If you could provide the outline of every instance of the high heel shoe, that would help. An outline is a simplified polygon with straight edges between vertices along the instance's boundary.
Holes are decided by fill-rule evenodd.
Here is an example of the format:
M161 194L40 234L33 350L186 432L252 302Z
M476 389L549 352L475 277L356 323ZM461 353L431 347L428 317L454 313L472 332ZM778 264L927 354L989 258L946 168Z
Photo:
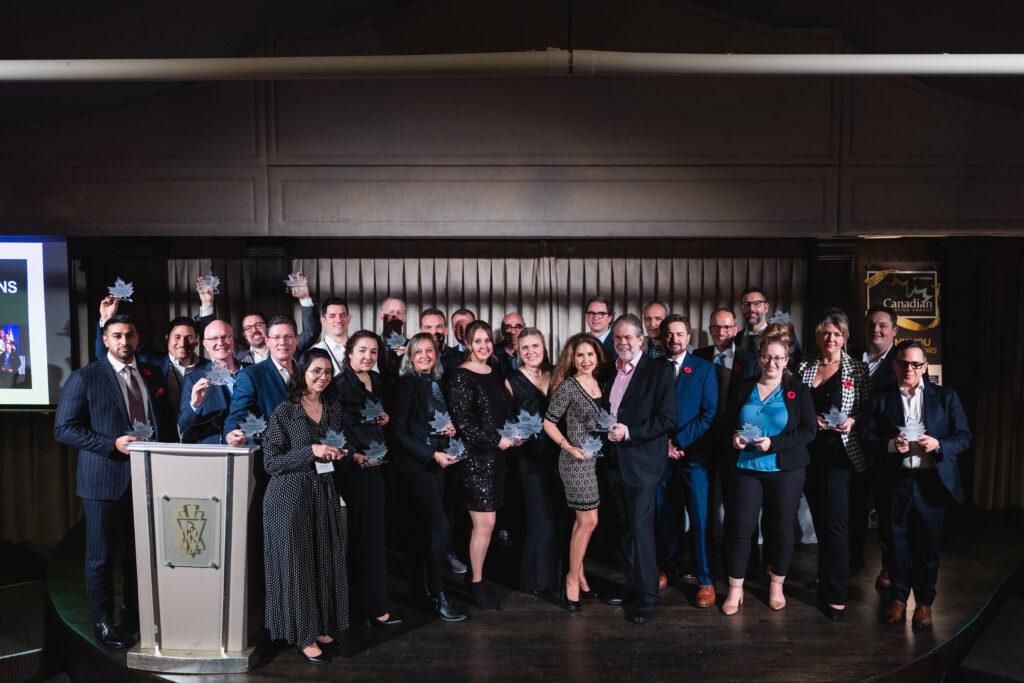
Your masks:
M487 589L482 580L478 582L470 582L471 590L475 605L479 608L488 611L495 611L499 608L496 603L488 593Z
M786 601L784 595L780 601L769 597L769 607L773 610L778 611L783 609L786 605ZM770 581L773 586L778 585L780 594L782 594L782 589L785 580L785 576L778 576L770 573Z
M725 601L722 603L721 609L724 615L729 616L735 615L739 610L743 603L744 596L743 589L743 579L737 580L730 578L729 583L730 589ZM739 593L739 600L734 605L730 601L737 589Z
M837 609L829 604L823 603L821 606L822 611L826 617L833 621L840 621L845 615L847 609Z
M322 652L318 655L310 655L305 652L302 646L296 644L296 648L301 657L302 657L307 661L314 664L329 664L330 658L325 649L318 644L318 648L319 646Z
M576 599L575 601L568 599L567 590L563 588L562 595L563 606L570 612L580 612L582 608L581 601ZM582 590L581 592L580 591L582 597Z

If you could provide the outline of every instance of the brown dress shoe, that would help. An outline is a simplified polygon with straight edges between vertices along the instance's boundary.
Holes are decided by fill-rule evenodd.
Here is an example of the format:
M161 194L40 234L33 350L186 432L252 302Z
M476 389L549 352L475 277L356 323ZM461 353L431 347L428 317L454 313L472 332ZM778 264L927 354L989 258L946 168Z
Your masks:
M887 590L891 588L892 584L888 571L884 568L882 568L876 580L875 584L876 590Z
M696 606L700 608L708 608L713 606L716 601L716 593L714 585L701 585L696 596Z
M912 626L914 630L922 630L930 628L932 625L932 611L931 606L923 605L917 605L914 611L912 619Z
M882 614L882 621L889 623L903 622L905 620L906 604L904 601L892 600Z
M664 572L660 572L658 579L658 587L660 591L666 588L668 584L668 575Z

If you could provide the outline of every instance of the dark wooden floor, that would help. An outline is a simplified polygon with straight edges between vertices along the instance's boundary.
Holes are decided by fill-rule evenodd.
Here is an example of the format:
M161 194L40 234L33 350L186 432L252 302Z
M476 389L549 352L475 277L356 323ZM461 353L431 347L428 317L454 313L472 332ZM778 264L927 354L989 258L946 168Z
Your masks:
M780 681L863 680L890 672L940 646L972 620L1004 579L1024 560L1024 520L1020 513L962 514L950 520L940 577L933 630L915 634L908 624L886 625L876 619L882 600L872 585L879 565L873 534L869 539L866 566L854 575L848 614L842 622L830 622L818 611L815 591L800 588L815 575L816 547L799 547L787 585L788 607L777 613L767 607L767 582L761 578L748 579L746 600L738 616L726 617L717 609L701 610L691 606L696 586L684 584L665 589L657 618L641 627L625 621L623 608L588 602L580 614L569 614L553 600L514 591L499 581L503 610L489 613L470 609L471 618L457 625L440 622L405 597L409 585L397 578L392 580L392 612L405 618L404 626L388 634L349 632L340 637L346 654L325 667L302 662L293 649L265 647L261 663L247 675L167 677L181 682L300 680L448 680L465 681L540 680L635 680ZM55 555L50 566L51 594L57 612L87 639L91 637L81 589L80 562L68 563ZM614 568L597 562L587 564L593 588L605 591L621 578ZM498 545L491 563L496 568L513 560L514 548ZM448 591L462 607L466 605L466 592L453 581Z

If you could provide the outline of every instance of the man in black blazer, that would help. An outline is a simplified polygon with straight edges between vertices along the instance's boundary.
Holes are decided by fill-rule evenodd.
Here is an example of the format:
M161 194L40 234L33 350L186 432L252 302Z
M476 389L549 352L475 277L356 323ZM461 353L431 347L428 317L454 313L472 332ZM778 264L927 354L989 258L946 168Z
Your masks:
M958 455L969 447L972 437L963 408L955 391L923 380L928 368L925 346L915 340L906 340L896 346L895 368L898 384L887 391L873 395L862 430L864 441L874 454L883 461L882 474L888 481L891 538L892 542L888 567L892 585L889 604L882 614L883 622L902 622L905 618L906 604L912 588L916 603L912 624L915 630L930 628L946 509L950 502L962 502L964 498L958 466Z
M886 478L876 471L868 482L860 478L851 492L850 534L851 546L851 566L863 565L863 549L868 523L868 494L872 491L878 516L878 539L881 555L881 569L876 581L876 589L887 590L892 586L887 566L891 540L889 530L888 510L885 501L891 498L891 491L885 488ZM850 355L861 360L867 364L871 380L871 393L875 394L891 390L898 384L893 362L895 355L895 337L897 333L897 314L893 308L877 305L870 307L866 315L864 329L865 347L851 349ZM881 466L877 460L872 466Z
M589 333L600 341L605 354L605 359L608 366L613 365L616 357L614 342L611 327L613 315L608 299L601 296L593 296L587 302L585 308L585 320Z
M135 359L139 338L134 319L125 315L116 315L106 320L102 337L107 349L106 356L71 374L63 390L55 419L54 435L56 440L79 450L76 478L76 493L82 498L86 524L85 574L86 594L93 621L96 640L106 648L123 648L132 645L132 636L115 625L113 615L112 542L116 532L123 537L123 603L121 607L122 624L137 623L137 587L133 527L130 461L126 444L139 439L129 435L135 421L150 423L154 430L156 440L177 441L176 432L160 369Z
M668 434L676 428L676 398L672 367L649 359L643 352L644 329L637 316L625 315L617 319L613 329L618 359L614 373L604 381L602 406L616 417L616 423L609 429L608 479L619 515L621 529L619 559L626 581L624 594L607 599L610 604L620 604L626 599L635 598L638 607L630 620L635 623L645 623L654 617L659 600L659 592L655 534L655 512L658 486L667 471L669 446Z
M454 347L447 346L447 320L444 312L439 309L431 307L423 310L420 315L420 332L431 335L435 341L440 354L439 362L441 363L445 375L454 371L465 360L465 354Z

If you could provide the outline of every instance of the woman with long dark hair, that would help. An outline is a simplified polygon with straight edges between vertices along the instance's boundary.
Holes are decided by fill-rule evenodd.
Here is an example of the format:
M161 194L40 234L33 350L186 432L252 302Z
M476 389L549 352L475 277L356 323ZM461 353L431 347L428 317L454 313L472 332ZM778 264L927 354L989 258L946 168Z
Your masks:
M262 444L265 470L271 475L263 502L264 553L266 588L265 621L272 638L296 645L300 655L312 663L325 663L330 659L325 650L335 644L329 630L343 630L349 626L347 569L339 501L330 472L348 452L322 443L330 431L341 432L343 425L341 405L337 402L330 355L322 349L310 349L299 359L289 382L285 398L269 418Z

